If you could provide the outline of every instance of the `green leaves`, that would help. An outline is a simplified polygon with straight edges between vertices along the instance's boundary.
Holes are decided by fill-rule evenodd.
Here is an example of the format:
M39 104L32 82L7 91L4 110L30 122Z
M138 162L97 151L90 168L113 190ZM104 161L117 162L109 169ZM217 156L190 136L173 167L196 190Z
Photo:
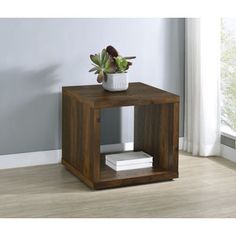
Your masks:
M90 55L90 58L92 62L96 65L100 66L100 54L96 54L94 55Z
M129 59L133 59L136 57L123 57L119 55L117 50L113 47L111 45L104 49L103 49L101 53L90 55L90 58L93 63L92 64L94 67L89 70L89 72L94 72L94 74L98 74L97 79L98 82L100 83L104 80L106 79L108 73L122 73L126 71L132 63L126 60Z
M99 70L99 67L96 66L92 68L88 71L90 72L93 72Z
M116 57L115 56L115 60L118 70L118 72L122 72L121 73L126 71L128 68L128 61L124 58L120 56Z
M95 72L95 74L98 74L97 80L100 84L106 77L106 74L109 73L113 73L116 71L116 67L114 61L109 55L105 49L103 49L101 53L93 55L90 55L90 58L93 63L94 67L89 70L89 72Z

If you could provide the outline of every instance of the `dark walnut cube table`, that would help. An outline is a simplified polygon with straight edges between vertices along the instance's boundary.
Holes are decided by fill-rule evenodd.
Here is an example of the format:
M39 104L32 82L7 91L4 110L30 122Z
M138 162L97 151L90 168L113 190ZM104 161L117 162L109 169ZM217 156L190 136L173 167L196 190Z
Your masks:
M102 189L123 186L156 182L178 178L178 150L179 128L179 96L142 83L130 83L127 91L121 92L108 92L103 89L101 85L77 86L63 87L62 110L62 164L71 172L78 177L86 184L93 189ZM117 172L105 165L104 154L100 154L100 113L103 108L121 107L124 106L134 106L134 151L143 151L153 156L153 167L133 170L121 171Z

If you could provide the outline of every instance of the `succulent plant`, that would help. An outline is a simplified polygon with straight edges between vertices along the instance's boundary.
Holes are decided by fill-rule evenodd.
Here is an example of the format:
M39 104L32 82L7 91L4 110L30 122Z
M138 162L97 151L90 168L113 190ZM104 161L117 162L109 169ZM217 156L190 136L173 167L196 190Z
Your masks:
M128 70L129 66L128 61L124 58L120 56L116 56L118 57L115 57L115 62L117 66L117 72L121 72L120 73L127 71L125 70Z
M118 51L112 46L111 45L107 46L106 50L111 57L113 57L113 58L118 56L119 55Z
M93 55L90 55L90 58L93 63L93 68L88 71L91 72L95 71L95 74L98 74L97 80L100 84L105 78L106 80L106 74L109 73L113 73L116 71L116 67L114 61L109 55L105 49L103 49L101 53Z
M108 48L102 50L102 52L94 55L90 55L90 58L93 63L92 62L93 68L88 71L91 72L95 72L98 76L97 75L97 80L100 84L102 81L107 79L107 74L114 73L123 73L127 71L132 63L127 60L129 59L133 59L137 57L124 57L120 56L118 52L113 46L110 45L106 47Z

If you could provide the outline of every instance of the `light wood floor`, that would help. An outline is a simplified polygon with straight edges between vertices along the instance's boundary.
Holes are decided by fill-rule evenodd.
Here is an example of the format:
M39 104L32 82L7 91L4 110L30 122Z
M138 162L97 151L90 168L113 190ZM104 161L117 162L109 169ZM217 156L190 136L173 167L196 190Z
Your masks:
M180 178L173 181L151 184L106 190L92 191L67 171L60 165L52 165L4 170L0 170L0 217L104 217L108 218L113 217L236 217L236 164L219 157L205 158L192 157L185 153L181 153L180 158Z

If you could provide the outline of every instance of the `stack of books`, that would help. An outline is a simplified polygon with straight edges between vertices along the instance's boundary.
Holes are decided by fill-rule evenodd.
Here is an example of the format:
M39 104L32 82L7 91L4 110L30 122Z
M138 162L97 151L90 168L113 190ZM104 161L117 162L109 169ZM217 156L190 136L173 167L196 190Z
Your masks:
M153 157L146 153L142 151L138 151L140 152L129 152L114 154L109 154L105 155L105 161L106 165L116 171L128 170L145 168L152 167L153 159Z

